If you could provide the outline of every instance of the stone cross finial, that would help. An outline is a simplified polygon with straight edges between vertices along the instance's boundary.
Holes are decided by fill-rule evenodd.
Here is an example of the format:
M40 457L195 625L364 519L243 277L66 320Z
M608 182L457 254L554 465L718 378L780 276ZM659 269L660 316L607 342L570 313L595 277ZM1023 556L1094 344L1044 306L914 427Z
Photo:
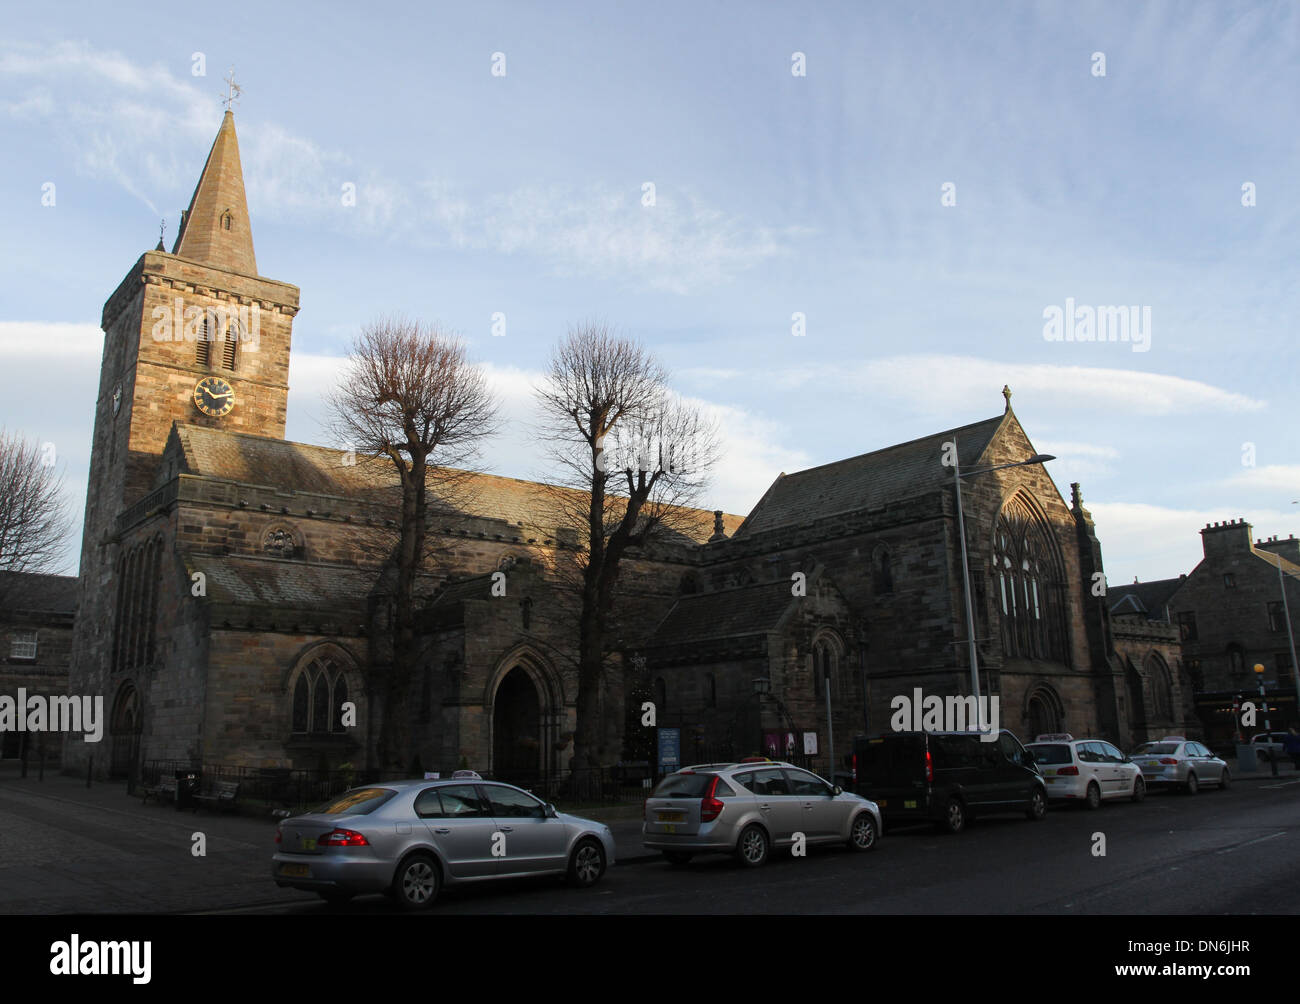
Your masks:
M227 92L222 101L228 111L241 95L242 91L241 87L234 82L234 67L232 66L226 78L223 78L227 85Z
M1010 412L1010 402L1012 394L1009 388L1009 385L1004 385L1002 391L1006 404L1005 410Z

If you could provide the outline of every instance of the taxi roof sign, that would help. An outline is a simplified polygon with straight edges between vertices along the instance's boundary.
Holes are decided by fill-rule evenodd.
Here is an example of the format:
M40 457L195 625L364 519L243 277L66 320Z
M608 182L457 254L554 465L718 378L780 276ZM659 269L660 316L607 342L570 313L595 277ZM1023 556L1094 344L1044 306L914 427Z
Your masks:
M482 780L481 775L472 770L462 770L452 772L451 779L459 779Z
M1067 742L1075 740L1071 733L1050 733L1040 735L1036 737L1035 742L1041 743L1044 742Z

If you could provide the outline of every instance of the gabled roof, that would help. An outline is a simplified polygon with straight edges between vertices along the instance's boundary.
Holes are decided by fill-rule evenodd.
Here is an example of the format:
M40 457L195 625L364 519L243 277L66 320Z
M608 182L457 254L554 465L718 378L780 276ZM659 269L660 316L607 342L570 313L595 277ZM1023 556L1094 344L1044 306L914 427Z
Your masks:
M683 644L707 640L763 634L776 629L784 613L796 599L791 593L791 584L788 579L755 584L680 597L656 629L648 644L652 646Z
M183 217L172 253L188 260L243 274L257 276L257 272L237 139L232 113L227 109L188 208Z
M930 491L952 481L952 470L941 463L943 444L956 436L961 467L975 466L1010 412L997 417L792 474L780 474L737 531L737 536L747 536L788 525L808 523L829 516L875 507Z
M13 612L75 614L78 603L77 591L78 577L26 572L0 572L0 603L5 613Z
M262 436L178 423L174 428L186 473L275 488L288 492L310 492L352 499L376 499L378 493L397 484L390 465L347 456L345 451ZM439 497L435 488L431 503L441 503L454 512L485 519L502 520L516 526L548 528L547 515L554 510L554 488L534 482L487 474L454 472L453 497ZM707 510L685 509L687 531L677 537L679 542L704 543L713 533L714 514ZM732 533L742 520L741 516L723 515L724 529Z
M1186 580L1184 577L1107 587L1107 596L1112 614L1136 613L1145 614L1150 620L1168 620L1167 607L1173 595Z

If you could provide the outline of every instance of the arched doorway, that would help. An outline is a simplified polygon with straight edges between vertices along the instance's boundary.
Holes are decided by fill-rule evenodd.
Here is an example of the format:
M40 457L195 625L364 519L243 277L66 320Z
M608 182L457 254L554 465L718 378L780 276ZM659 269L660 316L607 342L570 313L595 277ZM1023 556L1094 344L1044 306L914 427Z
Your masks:
M540 698L535 684L526 670L517 664L503 678L497 690L493 704L493 772L496 779L522 785L537 783L542 767Z
M117 779L127 779L138 760L142 728L142 718L138 691L131 683L122 685L114 704L110 725L110 734L112 738L112 748L110 766L110 777Z
M1026 708L1027 734L1031 739L1041 734L1059 733L1061 729L1061 717L1052 694L1043 688L1039 688L1030 695Z

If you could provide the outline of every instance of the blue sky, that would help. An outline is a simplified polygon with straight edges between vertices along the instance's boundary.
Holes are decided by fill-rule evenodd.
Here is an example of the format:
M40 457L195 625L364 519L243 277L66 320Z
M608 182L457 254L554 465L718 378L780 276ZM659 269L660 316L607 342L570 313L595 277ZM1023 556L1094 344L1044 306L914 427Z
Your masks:
M552 343L574 322L601 317L651 346L672 369L677 390L708 405L724 428L727 451L707 504L745 514L775 476L998 414L1010 383L1014 408L1065 497L1076 479L1095 518L1111 583L1172 576L1194 567L1205 522L1246 516L1260 537L1300 531L1295 393L1300 151L1300 9L1290 4L674 4L272 5L226 3L215 16L204 7L66 6L12 9L0 48L0 256L0 425L55 444L79 513L84 496L104 301L167 219L168 247L220 121L222 80L231 64L244 91L236 115L258 263L265 276L298 284L288 437L324 443L322 399L352 333L379 314L401 311L464 334L504 398L509 425L485 454L495 473L534 478L547 470L527 432L531 387ZM1048 341L1044 312L1073 305L1150 308L1147 351L1131 342ZM506 336L489 334L496 312L506 315ZM793 314L806 316L806 336L792 335ZM505 76L492 75L493 53L505 54ZM41 205L45 183L55 183L55 206Z

